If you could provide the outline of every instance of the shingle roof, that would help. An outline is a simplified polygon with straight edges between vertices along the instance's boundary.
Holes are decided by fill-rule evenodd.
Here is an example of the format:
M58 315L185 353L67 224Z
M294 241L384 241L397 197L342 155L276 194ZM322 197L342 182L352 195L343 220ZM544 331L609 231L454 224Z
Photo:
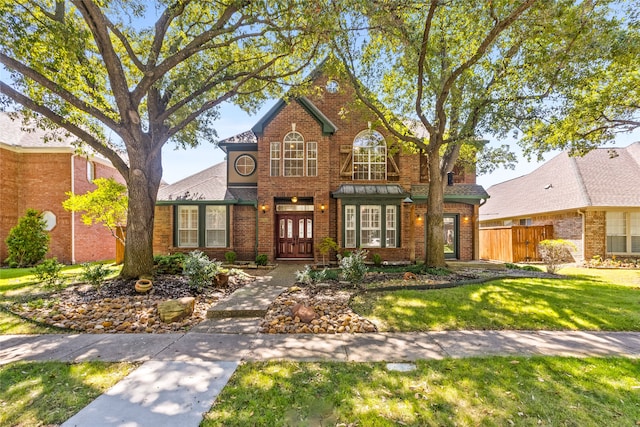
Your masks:
M482 186L477 184L456 184L452 185L448 185L444 187L444 195L445 201L452 201L466 199L479 200L488 198L489 196ZM419 184L411 186L411 197L418 200L427 198L429 186L428 184Z
M0 143L12 146L16 148L31 149L45 149L50 148L74 150L73 142L78 138L66 136L64 131L60 129L55 131L56 138L51 138L45 143L45 137L48 133L43 130L38 128L26 130L23 130L22 117L12 118L8 113L0 112Z
M252 130L249 130L233 136L225 139L219 142L218 145L246 143L257 143L257 138L255 134Z
M527 175L492 186L487 190L491 198L480 208L480 217L482 221L531 215L549 212L595 207L640 207L640 141L625 148L604 148L592 150L583 157L569 157L566 152L560 154Z
M227 162L222 162L177 182L160 188L158 194L158 201L175 201L179 200L226 201L240 200L247 201L256 200L256 189L252 188L227 188Z

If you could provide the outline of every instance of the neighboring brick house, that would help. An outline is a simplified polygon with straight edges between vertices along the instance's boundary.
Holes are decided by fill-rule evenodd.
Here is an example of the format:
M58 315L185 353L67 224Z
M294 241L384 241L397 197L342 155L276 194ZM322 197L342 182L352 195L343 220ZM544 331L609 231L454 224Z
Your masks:
M4 262L8 255L5 241L11 228L18 224L18 219L24 215L27 209L32 208L45 213L51 239L47 257L56 257L58 261L67 264L115 258L116 243L110 232L102 225L87 226L82 222L80 213L72 213L63 209L62 202L67 199L66 192L81 194L96 188L90 180L100 177L115 177L120 182L124 182L118 173L108 161L96 156L88 157L76 154L70 138L55 139L44 142L45 132L40 130L23 131L21 119L12 120L7 113L0 113L0 262Z
M573 254L576 261L588 260L595 256L640 257L640 174L640 141L625 148L602 148L593 150L582 157L569 157L567 153L561 153L528 175L495 185L488 189L491 198L480 208L480 223L482 228L517 225L553 225L553 238L569 240L576 244L578 250Z
M226 251L236 251L238 259L253 260L258 254L266 254L270 260L323 260L318 244L328 236L348 251L366 247L371 256L377 252L384 261L421 260L425 255L425 219L428 183L425 156L419 153L409 153L399 148L388 133L372 126L376 119L352 107L354 92L347 82L317 74L313 81L316 95L278 102L251 130L218 143L228 156L226 161L176 183L160 189L156 211L154 253L161 254L202 250L212 258L223 259ZM477 229L478 205L487 195L483 188L475 183L475 173L461 170L451 176L445 191L445 221L446 253L449 258L472 260L478 257Z

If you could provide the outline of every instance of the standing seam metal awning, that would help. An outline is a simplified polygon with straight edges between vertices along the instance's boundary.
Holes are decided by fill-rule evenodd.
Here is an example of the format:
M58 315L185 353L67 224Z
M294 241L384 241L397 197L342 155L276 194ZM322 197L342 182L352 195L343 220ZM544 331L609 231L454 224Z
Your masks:
M371 185L363 184L359 185L355 184L343 184L335 191L331 193L334 198L355 198L359 197L366 198L364 197L381 198L403 198L409 195L400 185Z

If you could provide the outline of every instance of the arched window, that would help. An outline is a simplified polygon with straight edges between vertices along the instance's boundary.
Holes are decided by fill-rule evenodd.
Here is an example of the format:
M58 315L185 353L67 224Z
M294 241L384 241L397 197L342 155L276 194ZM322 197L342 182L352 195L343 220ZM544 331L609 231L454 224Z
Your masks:
M386 143L384 138L379 132L371 130L366 130L361 132L355 137L353 145L353 180L386 180Z
M283 176L304 176L304 138L300 133L293 131L287 134L284 138L283 145L283 155L284 167Z

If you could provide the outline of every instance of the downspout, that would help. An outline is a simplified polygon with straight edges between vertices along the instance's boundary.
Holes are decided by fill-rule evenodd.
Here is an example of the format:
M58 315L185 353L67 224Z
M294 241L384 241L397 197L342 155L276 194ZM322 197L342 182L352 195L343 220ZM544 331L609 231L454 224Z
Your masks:
M76 257L75 250L76 252L75 241L75 213L72 209L71 214L71 260L72 264L76 265ZM71 155L71 193L75 195L75 160L76 154Z
M586 225L585 212L581 210L578 209L577 212L582 218L581 221L581 227L582 249L582 261L584 262L586 259Z

